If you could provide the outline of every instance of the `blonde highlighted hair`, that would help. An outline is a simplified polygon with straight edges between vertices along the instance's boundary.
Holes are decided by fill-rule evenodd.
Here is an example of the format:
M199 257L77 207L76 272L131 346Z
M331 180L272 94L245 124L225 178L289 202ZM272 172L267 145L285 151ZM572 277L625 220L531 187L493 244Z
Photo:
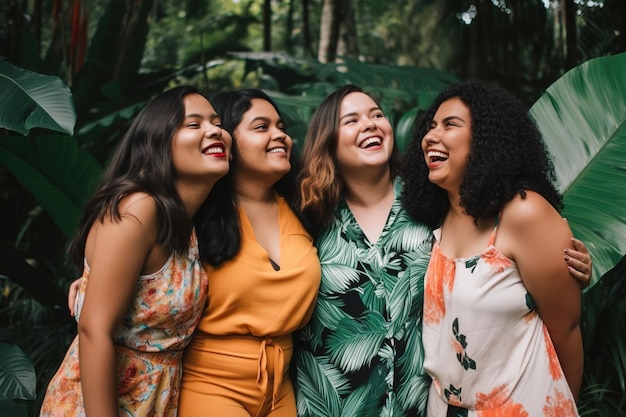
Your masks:
M337 146L339 125L339 114L341 103L346 96L353 93L365 93L378 103L374 98L359 87L354 85L346 85L327 96L318 107L311 118L305 139L303 150L301 156L302 166L298 179L298 208L305 221L316 234L322 228L329 226L335 218L335 210L342 197L345 183L337 167L335 158ZM390 160L390 165L392 177L399 171L400 155L394 146L394 151Z

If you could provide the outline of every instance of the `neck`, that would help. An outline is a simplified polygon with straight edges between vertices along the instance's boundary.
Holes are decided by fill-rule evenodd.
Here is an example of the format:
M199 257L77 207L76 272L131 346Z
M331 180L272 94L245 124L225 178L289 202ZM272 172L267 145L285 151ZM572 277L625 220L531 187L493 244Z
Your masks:
M368 206L375 205L387 199L390 195L394 195L394 188L392 178L388 169L383 172L378 173L378 175L364 175L359 177L353 176L344 178L345 184L345 198L348 203L353 205Z
M273 188L273 185L266 182L254 181L246 181L236 177L233 183L234 189L238 199L242 203L266 203L275 201L275 192Z
M491 228L494 223L495 219L493 218L484 219L480 217L475 224L474 218L466 213L464 207L460 206L459 198L450 198L450 207L444 219L444 225L452 223L457 224L464 224L471 225L471 227L477 229L481 229L485 227Z
M449 216L451 215L455 217L459 217L468 216L465 212L464 208L460 205L460 196L458 192L454 193L448 192L449 203L450 205L449 211L447 215Z
M189 220L193 219L198 210L207 197L216 181L208 181L194 185L177 183L176 186L177 191L182 201L188 216Z

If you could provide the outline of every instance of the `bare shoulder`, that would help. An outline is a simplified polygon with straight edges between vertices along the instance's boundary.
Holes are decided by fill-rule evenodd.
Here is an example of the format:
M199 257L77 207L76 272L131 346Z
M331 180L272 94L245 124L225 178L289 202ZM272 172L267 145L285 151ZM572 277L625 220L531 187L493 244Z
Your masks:
M567 224L559 212L540 194L534 191L527 191L524 197L518 194L506 205L502 211L501 226L515 233L522 233L527 232L536 227L557 227L562 226L567 228Z
M85 254L89 263L93 266L93 258L101 258L103 253L118 254L141 253L144 258L146 253L155 245L158 229L158 216L157 205L153 197L147 193L137 192L122 197L119 202L120 219L116 219L109 213L99 222L93 225L87 238Z
M556 219L562 220L562 218L556 209L542 196L538 193L533 191L527 191L524 197L518 194L505 206L502 216L510 228L522 230L533 224L542 223L547 221L551 222Z
M143 225L154 225L157 220L158 214L157 204L153 197L149 194L144 192L136 192L125 196L120 200L119 207L119 211L122 217L122 221L135 221Z
M559 251L570 246L571 231L566 221L564 221L560 214L546 199L536 192L527 190L525 197L517 195L505 206L502 212L497 243L500 250L507 256L519 262L525 256L546 245L552 244L559 248ZM554 254L554 259L561 261L560 252L558 256Z

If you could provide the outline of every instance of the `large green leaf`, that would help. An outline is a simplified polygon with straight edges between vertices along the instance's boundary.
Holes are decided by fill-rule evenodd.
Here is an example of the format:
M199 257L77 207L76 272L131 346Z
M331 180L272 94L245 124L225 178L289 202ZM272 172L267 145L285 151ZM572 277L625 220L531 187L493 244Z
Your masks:
M62 136L42 136L33 139L29 138L8 137L0 139L0 163L6 166L20 182L41 205L67 237L72 236L80 218L84 201L91 193L91 188L95 180L100 174L102 169L89 153L79 148L73 138Z
M576 236L585 242L593 255L593 279L594 283L618 262L626 252L626 52L613 56L593 59L568 72L552 85L532 107L531 112L544 136L554 158L560 189L564 195L565 208L563 213Z
M13 399L23 399L34 400L36 396L36 375L32 363L24 353L17 346L4 343L0 343L0 400Z
M69 88L58 77L43 75L16 67L9 63L4 57L0 57L0 127L5 128L26 135L33 128L43 128L69 134L73 134L76 117L72 95Z

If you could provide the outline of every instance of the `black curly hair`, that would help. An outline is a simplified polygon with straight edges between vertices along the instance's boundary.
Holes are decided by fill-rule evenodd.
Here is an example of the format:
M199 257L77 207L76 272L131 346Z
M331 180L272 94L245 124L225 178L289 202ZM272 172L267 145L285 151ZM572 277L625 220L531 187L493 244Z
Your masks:
M474 220L492 218L498 216L505 204L519 194L524 198L526 190L532 190L540 194L559 212L562 208L562 198L557 189L553 164L540 132L523 103L497 86L477 81L469 81L454 85L442 92L428 110L417 121L415 134L404 156L402 171L404 181L403 206L413 218L432 227L438 227L450 207L446 191L428 180L429 169L426 164L421 146L421 142L439 106L448 99L458 98L469 107L471 118L472 143L463 182L460 188L460 203Z

